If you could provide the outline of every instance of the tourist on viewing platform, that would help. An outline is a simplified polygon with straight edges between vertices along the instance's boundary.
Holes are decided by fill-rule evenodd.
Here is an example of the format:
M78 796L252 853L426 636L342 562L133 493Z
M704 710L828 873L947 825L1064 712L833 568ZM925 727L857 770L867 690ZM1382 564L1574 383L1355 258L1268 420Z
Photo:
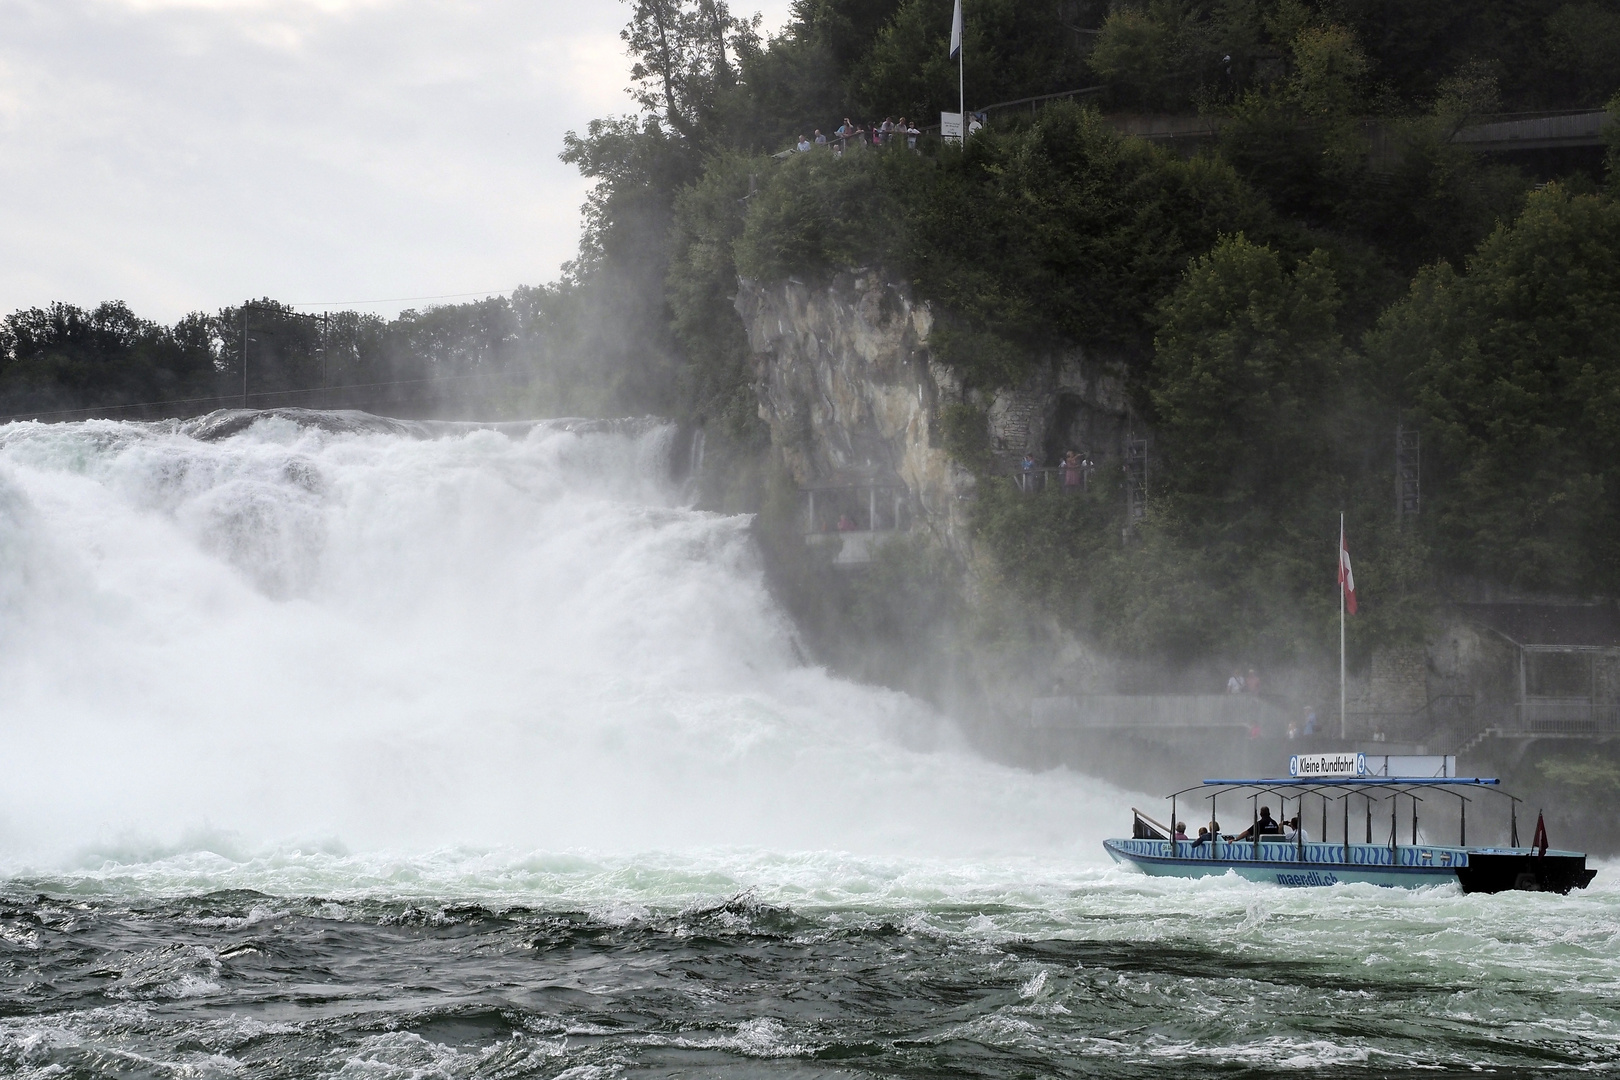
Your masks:
M840 127L836 129L834 133L838 141L834 151L841 156L847 149L850 140L859 138L859 130L847 116Z
M1070 450L1066 454L1063 460L1063 494L1072 494L1079 491L1081 482L1081 465L1080 458L1076 451Z
M809 152L812 148L812 144L807 136L801 134L795 149L801 153Z
M891 141L892 135L895 129L895 125L893 119L886 116L879 129L882 137L882 142L885 146Z
M1034 491L1033 476L1036 466L1036 461L1031 453L1025 452L1021 460L1019 481L1021 489L1026 492Z
M1239 672L1234 671L1227 681L1227 692L1230 694L1241 694L1244 690L1244 680Z
M1308 737L1315 735L1318 721L1317 714L1314 706L1306 706L1303 734Z
M1290 721L1286 730L1286 739L1293 740L1298 737L1298 726L1295 722Z
M840 516L837 526L839 532L857 531L858 527L854 520L847 512Z
M982 114L972 114L967 130L967 134L971 136L981 130L982 126L981 118Z
M825 148L828 144L828 138L818 129L814 129L814 143L817 148Z
M1248 670L1244 683L1244 692L1251 694L1258 694L1260 691L1261 683L1260 678L1254 668Z
M908 124L903 117L899 124L905 131L907 138L907 143L908 149L916 151L918 139L921 133L914 123Z

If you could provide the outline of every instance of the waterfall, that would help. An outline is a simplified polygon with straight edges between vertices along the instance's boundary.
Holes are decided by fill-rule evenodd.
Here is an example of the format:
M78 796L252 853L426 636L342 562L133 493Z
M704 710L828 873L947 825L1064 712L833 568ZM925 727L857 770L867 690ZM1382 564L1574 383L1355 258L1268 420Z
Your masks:
M949 723L911 697L840 680L796 657L793 628L769 597L744 518L685 509L667 466L676 428L656 420L492 426L406 424L355 414L237 413L193 422L10 424L0 431L0 849L12 860L68 857L90 850L313 844L397 851L460 844L555 850L688 850L719 845L926 855L1092 851L1119 809L1096 785L1062 772L1035 776L985 763L963 748Z

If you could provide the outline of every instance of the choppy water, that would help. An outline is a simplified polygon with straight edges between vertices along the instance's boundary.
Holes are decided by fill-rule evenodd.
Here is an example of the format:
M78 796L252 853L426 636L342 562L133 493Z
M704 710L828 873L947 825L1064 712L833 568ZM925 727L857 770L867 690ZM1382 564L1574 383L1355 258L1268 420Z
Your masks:
M0 1074L34 1077L1162 1076L1616 1069L1620 1054L1620 895L1606 866L1591 890L1566 897L1386 891L1360 886L1288 891L1231 880L1157 882L1105 865L1098 846L1137 797L1063 771L1034 776L979 761L926 706L806 667L764 587L743 520L687 510L661 470L671 432L655 425L467 431L278 416L247 425L10 425L0 436Z
M1166 883L1103 867L723 853L702 857L481 856L460 852L396 861L287 853L239 863L205 855L12 884L0 909L5 1014L0 1020L0 1066L23 1076L553 1077L558 1076L1036 1076L1309 1075L1340 1065L1394 1073L1614 1069L1620 1057L1620 897L1607 886L1566 898L1529 894L1466 897L1448 890L1405 893L1360 886L1291 891L1228 880Z

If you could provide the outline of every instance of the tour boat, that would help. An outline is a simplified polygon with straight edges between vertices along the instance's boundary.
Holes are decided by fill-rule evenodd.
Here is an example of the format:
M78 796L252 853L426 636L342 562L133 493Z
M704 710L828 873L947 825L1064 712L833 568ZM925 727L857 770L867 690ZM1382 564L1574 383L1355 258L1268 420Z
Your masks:
M1472 777L1294 776L1285 778L1213 779L1171 795L1171 825L1167 827L1134 808L1133 837L1105 840L1104 847L1116 862L1129 863L1149 875L1194 878L1231 872L1249 880L1296 887L1358 882L1408 888L1457 883L1464 892L1548 891L1566 894L1573 888L1583 888L1596 876L1581 852L1549 849L1540 816L1532 846L1519 847L1516 798L1496 790L1497 779ZM1173 839L1176 800L1196 791L1207 792L1213 823L1219 794L1244 791L1252 805L1249 835L1237 840L1223 830L1214 840ZM1330 802L1342 801L1342 842L1311 841L1301 830L1289 836L1260 833L1259 801L1267 796L1296 805L1295 820L1306 826L1305 799L1322 797L1321 835L1328 836ZM1510 799L1511 832L1508 847L1470 847L1467 843L1467 809L1470 789L1490 791ZM1460 799L1458 846L1419 843L1418 806L1429 792L1449 794ZM1351 800L1360 795L1365 807L1364 842L1352 842ZM1390 805L1387 840L1374 844L1374 806L1387 800ZM1396 820L1401 797L1411 798L1410 843L1400 843L1403 821Z

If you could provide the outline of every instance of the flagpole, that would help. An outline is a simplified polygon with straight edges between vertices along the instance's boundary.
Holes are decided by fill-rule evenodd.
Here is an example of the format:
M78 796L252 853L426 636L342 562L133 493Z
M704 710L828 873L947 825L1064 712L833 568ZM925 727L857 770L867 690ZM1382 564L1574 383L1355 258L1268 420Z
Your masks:
M962 126L962 145L965 146L965 140L968 129L968 124L965 112L965 18L962 27L962 40L959 45L958 51L959 69L959 114Z
M1340 596L1340 739L1347 739L1347 718L1346 714L1347 700L1346 690L1345 631L1345 601L1346 585L1344 573L1344 515L1341 511L1339 543L1338 551L1336 555L1338 562L1338 585Z

